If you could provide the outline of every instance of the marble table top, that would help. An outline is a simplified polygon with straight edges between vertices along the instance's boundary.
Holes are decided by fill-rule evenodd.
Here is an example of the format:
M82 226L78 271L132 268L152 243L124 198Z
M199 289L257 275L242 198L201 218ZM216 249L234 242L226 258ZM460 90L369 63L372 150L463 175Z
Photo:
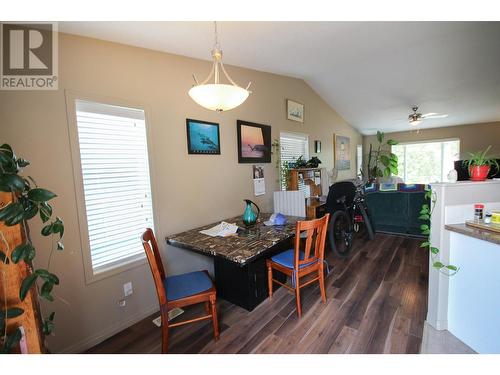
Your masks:
M200 233L198 231L210 228L221 222L214 223L170 236L166 236L166 240L169 245L201 253L206 255L223 257L242 266L254 259L259 255L281 242L294 237L295 233L295 225L298 220L304 220L304 218L287 216L287 224L280 226L266 226L262 223L269 219L270 213L261 213L258 222L247 230L243 223L240 216L223 220L223 221L236 224L240 227L237 235L225 237L213 237Z

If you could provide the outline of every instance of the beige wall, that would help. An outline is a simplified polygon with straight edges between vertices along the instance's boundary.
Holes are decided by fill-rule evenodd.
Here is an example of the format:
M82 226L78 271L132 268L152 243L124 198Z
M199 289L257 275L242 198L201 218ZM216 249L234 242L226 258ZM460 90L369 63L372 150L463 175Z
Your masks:
M467 153L485 149L488 145L492 145L492 153L500 154L500 122L493 122L491 123L481 123L429 129L421 129L418 133L414 131L399 132L387 133L386 139L391 138L400 142L417 142L431 140L435 140L451 138L456 138L460 139L460 150L461 158L467 158ZM375 135L363 137L363 148L364 152L368 151L370 142L374 145L377 143Z
M243 213L243 198L252 198L267 211L272 209L272 191L276 189L276 172L273 163L265 164L266 196L253 198L251 165L237 163L236 119L272 125L272 138L279 137L280 130L309 134L311 155L313 156L313 140L322 140L322 152L318 155L328 169L333 166L332 141L334 133L350 136L353 146L362 142L360 134L352 128L302 80L240 68L228 67L233 79L243 84L251 80L254 93L240 108L219 115L199 107L186 94L192 83L191 73L201 77L209 73L209 62L70 35L59 35L59 90L51 92L0 92L0 141L11 143L17 153L32 161L32 165L26 171L42 185L56 192L59 197L54 201L55 211L66 221L65 251L57 253L52 262L52 269L60 276L61 284L56 290L57 302L44 306L45 313L56 310L56 335L49 338L49 347L53 352L82 350L157 309L157 301L150 272L146 264L133 269L87 285L84 278L82 252L81 246L66 113L65 90L98 97L116 98L117 102L127 101L146 107L151 137L150 147L157 235L167 264L167 272L174 273L212 267L209 258L166 246L163 238L167 235ZM187 155L185 118L220 122L221 156ZM285 120L285 103L286 97L305 104L305 124ZM40 249L46 249L51 245L37 234L41 226L37 223L32 226L35 243L39 249L37 264L46 266L47 254ZM122 296L122 284L128 281L133 281L134 291L125 308L118 307L117 302ZM355 160L355 147L351 147L352 169L338 177L349 178L354 176Z

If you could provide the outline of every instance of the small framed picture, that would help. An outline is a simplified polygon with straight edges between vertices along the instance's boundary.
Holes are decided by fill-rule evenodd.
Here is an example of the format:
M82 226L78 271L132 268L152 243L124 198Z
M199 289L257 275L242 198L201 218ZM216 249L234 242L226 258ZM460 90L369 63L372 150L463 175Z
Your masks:
M210 122L190 119L186 119L188 154L213 155L220 155L220 141L219 124Z
M350 170L350 138L348 137L335 134L334 137L334 165L337 170Z
M289 99L286 100L287 114L287 119L303 123L304 121L304 105L302 104Z
M314 142L315 148L315 153L321 153L321 141L317 140Z
M238 153L238 163L271 163L271 126L253 123L241 120L237 120L237 131Z

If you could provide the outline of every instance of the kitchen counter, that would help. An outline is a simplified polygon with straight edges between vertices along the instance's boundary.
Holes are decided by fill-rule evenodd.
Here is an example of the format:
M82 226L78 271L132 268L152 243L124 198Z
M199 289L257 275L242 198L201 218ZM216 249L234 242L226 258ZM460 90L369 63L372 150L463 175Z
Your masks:
M476 228L468 226L464 224L449 224L445 225L445 229L454 232L475 238L493 243L494 244L500 245L500 233L495 232L483 229Z

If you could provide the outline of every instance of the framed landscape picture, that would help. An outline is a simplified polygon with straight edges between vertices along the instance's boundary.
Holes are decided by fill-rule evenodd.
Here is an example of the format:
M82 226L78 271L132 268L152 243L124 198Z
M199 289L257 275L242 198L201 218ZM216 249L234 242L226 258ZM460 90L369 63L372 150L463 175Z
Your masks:
M304 105L302 104L289 99L286 100L287 114L287 119L300 122L303 123L304 121Z
M350 138L345 136L338 135L334 135L334 165L337 170L350 170Z
M219 124L210 122L190 119L186 119L188 154L215 155L220 155L220 141Z
M253 123L241 120L237 120L237 131L238 153L238 163L271 163L271 126Z

